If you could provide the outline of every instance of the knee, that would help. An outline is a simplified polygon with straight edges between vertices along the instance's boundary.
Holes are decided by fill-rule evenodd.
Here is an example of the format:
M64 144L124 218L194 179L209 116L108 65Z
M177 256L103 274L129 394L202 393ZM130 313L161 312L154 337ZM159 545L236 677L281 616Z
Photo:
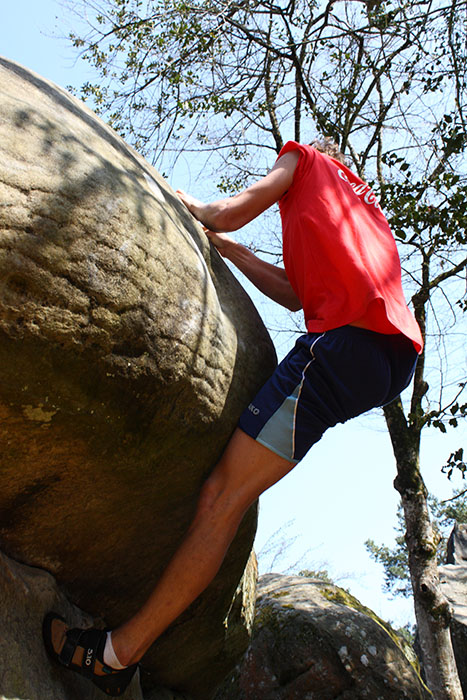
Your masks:
M198 501L198 512L202 512L205 513L214 511L221 501L227 487L225 481L215 470L212 475L210 475L203 485L200 494Z
M207 479L202 488L198 502L197 511L197 517L207 517L217 520L221 520L235 518L239 512L243 512L244 507L239 496L238 490L222 472L217 472L214 470L213 474Z

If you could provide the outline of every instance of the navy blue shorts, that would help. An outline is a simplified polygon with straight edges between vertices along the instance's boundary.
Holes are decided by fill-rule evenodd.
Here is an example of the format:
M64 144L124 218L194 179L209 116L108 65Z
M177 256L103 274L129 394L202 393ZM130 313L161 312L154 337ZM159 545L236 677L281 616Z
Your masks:
M345 326L322 333L309 333L299 338L295 346L284 359L241 416L239 427L256 440L290 462L298 463L329 427L342 423L371 409L389 403L409 384L414 372L418 355L411 341L401 334L385 335L352 326Z

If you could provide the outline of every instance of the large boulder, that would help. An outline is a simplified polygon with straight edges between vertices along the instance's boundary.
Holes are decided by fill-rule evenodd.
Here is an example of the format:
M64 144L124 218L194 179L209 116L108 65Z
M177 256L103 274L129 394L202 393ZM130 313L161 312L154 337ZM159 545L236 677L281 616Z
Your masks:
M390 627L345 591L329 583L305 578L268 574L259 579L257 609L251 644L242 661L218 691L215 700L364 700L427 700L431 695L421 681L416 669L416 660L408 645L393 632Z
M190 215L157 172L78 100L25 68L0 57L0 549L16 560L51 572L75 605L115 627L145 600L189 524L201 484L220 455L240 413L275 365L274 347L251 302ZM209 589L145 656L145 667L161 682L186 689L204 698L241 653L240 645L229 642L225 621L230 611L243 608L232 603L250 553L256 522L255 508L248 513L219 574Z

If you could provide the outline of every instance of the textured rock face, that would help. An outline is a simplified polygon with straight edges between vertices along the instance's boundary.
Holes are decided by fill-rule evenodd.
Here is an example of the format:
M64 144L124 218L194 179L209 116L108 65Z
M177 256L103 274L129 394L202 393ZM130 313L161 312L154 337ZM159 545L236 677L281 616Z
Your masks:
M421 700L432 696L423 687L417 674L402 649L397 637L355 599L337 587L323 582L297 577L288 577L271 574L262 577L259 582L256 618L252 640L244 659L218 692L215 700L362 700L366 698L370 700Z
M447 564L467 566L467 524L462 524L456 523L452 531L447 544Z
M252 304L163 179L153 169L83 105L63 91L16 64L0 58L0 548L16 560L51 571L77 606L115 626L138 608L160 574L189 523L201 483L214 464L244 407L275 366L273 346ZM209 590L146 656L145 663L163 683L203 692L232 665L234 646L226 643L224 622L250 552L256 519L254 508L245 519L220 573Z
M438 572L442 591L450 603L452 610L451 635L458 672L464 695L467 697L467 524L456 524L448 541L448 564L439 568Z

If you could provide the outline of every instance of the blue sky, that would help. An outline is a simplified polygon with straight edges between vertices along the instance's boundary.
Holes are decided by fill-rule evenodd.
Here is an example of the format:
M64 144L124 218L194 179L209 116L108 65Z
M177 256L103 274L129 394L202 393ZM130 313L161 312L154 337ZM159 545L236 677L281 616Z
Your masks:
M259 552L274 532L283 527L284 538L295 539L278 567L283 569L301 559L299 568L327 568L338 581L378 614L401 625L413 617L407 601L390 601L381 593L382 571L367 555L363 543L370 536L379 543L390 544L393 538L398 496L392 485L395 469L389 438L381 414L373 413L329 431L297 468L261 498L259 527L256 548ZM75 51L65 37L77 19L56 0L3 0L0 27L0 54L16 61L64 87L71 85L78 86L93 76L89 68L78 59ZM466 442L467 430L463 429L444 436L434 430L425 434L422 449L423 472L428 488L440 498L451 496L451 485L440 471L450 453ZM271 305L249 289L260 311L270 319ZM284 354L286 347L283 335L276 335L279 356ZM171 185L189 190L189 183L177 181Z
M87 75L86 63L77 60L76 53L70 48L70 44L65 38L71 23L69 15L57 0L17 0L13 2L2 0L0 30L0 54L8 58L19 62L43 76L63 86L84 82Z

